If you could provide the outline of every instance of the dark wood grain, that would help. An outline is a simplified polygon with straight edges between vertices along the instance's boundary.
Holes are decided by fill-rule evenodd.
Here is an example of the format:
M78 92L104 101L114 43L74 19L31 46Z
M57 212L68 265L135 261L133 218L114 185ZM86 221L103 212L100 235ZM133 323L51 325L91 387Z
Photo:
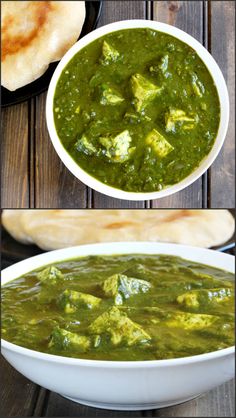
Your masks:
M50 392L46 389L42 387L39 388L37 399L34 405L34 410L33 408L32 416L39 417L41 417L45 415L45 410L47 409L47 405Z
M206 393L191 401L178 405L172 407L146 411L133 411L129 412L98 409L89 407L70 401L55 393L39 387L31 382L16 371L1 357L0 362L2 384L1 387L1 416L8 417L22 416L49 417L95 417L99 416L114 417L213 417L231 417L235 416L235 389L233 380L222 385Z
M221 69L225 78L229 92L230 104L230 117L228 130L224 146L216 160L212 165L210 182L211 192L210 198L212 208L225 207L231 208L235 207L235 1L211 1L209 29L211 34L210 41L210 46L211 52Z
M28 158L28 102L7 108L2 111L2 126L1 169L1 195L2 199L1 208L25 208L29 207L29 187Z
M155 1L153 5L153 20L155 20L173 25L187 32L201 42L203 42L203 35L204 31L203 20L203 1ZM202 180L201 178L187 188L180 192L166 198L159 199L152 201L152 207L161 208L166 208L170 207L175 208L201 208L203 205L202 184Z
M34 405L37 399L39 390L38 386L31 382L22 375L14 370L5 360L1 355L0 359L1 381L1 398L0 407L1 409L0 413L1 417L10 416L20 416L24 417L28 416L32 416Z
M29 165L29 207L34 209L35 205L35 134L36 124L35 103L35 98L33 98L28 101L28 106L29 110L28 115L28 124L29 128L28 137L28 145Z
M73 208L77 207L82 208L86 208L86 186L78 180L71 174L60 160L55 151L51 143L46 126L45 113L46 93L45 93L36 98L36 117L35 140L35 208Z
M124 413L124 411L114 411L102 409L93 408L70 401L55 393L51 392L48 399L47 406L44 416L51 417L100 417L139 417L143 416L141 411L130 412L128 411Z
M158 417L230 417L235 416L234 403L234 381L230 381L204 394L193 400L173 407L165 408L159 410L153 411L153 416Z

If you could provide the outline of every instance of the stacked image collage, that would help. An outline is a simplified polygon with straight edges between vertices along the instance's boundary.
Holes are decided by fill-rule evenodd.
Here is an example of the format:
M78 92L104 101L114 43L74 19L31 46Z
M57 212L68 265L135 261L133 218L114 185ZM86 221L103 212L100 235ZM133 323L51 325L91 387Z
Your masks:
M55 1L1 0L1 7L1 271L1 372L0 411L2 417L204 417L235 417L235 412L235 40L235 2L231 0L165 1L151 0Z

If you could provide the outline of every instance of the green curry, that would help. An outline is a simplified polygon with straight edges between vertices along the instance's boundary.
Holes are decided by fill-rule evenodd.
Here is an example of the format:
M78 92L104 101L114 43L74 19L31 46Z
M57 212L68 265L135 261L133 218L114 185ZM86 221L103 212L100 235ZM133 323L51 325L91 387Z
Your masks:
M123 30L111 33L96 40L85 47L74 56L64 69L57 83L54 100L54 117L57 133L64 147L80 167L97 179L106 184L122 190L134 192L148 192L157 191L182 180L198 167L202 159L210 152L217 134L220 116L220 109L217 91L210 73L195 51L191 47L169 35L149 29L140 29Z
M225 271L188 261L178 257L162 255L115 255L113 256L91 256L60 262L29 273L6 284L2 289L2 337L11 342L35 350L52 354L87 359L125 361L165 359L189 356L218 350L234 345L234 288L233 275Z

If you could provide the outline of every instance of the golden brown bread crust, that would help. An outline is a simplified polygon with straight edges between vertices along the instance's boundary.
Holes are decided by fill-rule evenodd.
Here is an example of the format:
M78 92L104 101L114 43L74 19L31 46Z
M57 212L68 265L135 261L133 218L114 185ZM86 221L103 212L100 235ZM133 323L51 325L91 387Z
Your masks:
M2 61L4 61L7 55L11 55L16 53L26 47L29 46L38 35L38 33L42 30L45 23L48 17L48 13L52 11L53 7L55 7L51 1L37 1L33 2L31 1L25 6L24 15L10 14L10 13L5 16L2 28ZM24 18L25 14L31 18L31 22L32 26L28 32L16 33L11 33L11 28L20 24L19 20Z
M33 81L42 75L46 70L51 62L59 60L71 46L75 43L79 36L84 22L85 14L85 6L83 1L21 1L2 1L1 31L2 37L2 53L1 57L2 65L2 85L12 91Z
M18 240L25 243L35 243L43 249L48 250L83 244L98 242L125 241L133 241L172 242L196 246L209 247L222 244L230 238L234 231L234 219L228 210L99 210L90 210L4 210L2 217L3 224L10 234Z

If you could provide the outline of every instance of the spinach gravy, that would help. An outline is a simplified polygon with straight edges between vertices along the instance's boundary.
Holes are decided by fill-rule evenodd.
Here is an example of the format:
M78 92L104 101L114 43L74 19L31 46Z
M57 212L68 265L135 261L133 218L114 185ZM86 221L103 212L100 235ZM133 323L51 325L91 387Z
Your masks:
M150 192L157 191L179 182L194 171L213 146L218 131L220 116L220 108L217 90L210 73L196 52L185 43L168 34L144 28L115 31L100 38L85 47L76 54L63 70L56 87L54 99L54 121L59 138L64 147L78 165L92 176L107 185L130 192Z
M12 343L38 351L58 355L86 359L125 361L168 359L196 355L222 349L234 345L234 286L233 275L228 272L173 256L136 254L136 255L91 256L56 263L26 274L4 285L2 289L2 337Z

